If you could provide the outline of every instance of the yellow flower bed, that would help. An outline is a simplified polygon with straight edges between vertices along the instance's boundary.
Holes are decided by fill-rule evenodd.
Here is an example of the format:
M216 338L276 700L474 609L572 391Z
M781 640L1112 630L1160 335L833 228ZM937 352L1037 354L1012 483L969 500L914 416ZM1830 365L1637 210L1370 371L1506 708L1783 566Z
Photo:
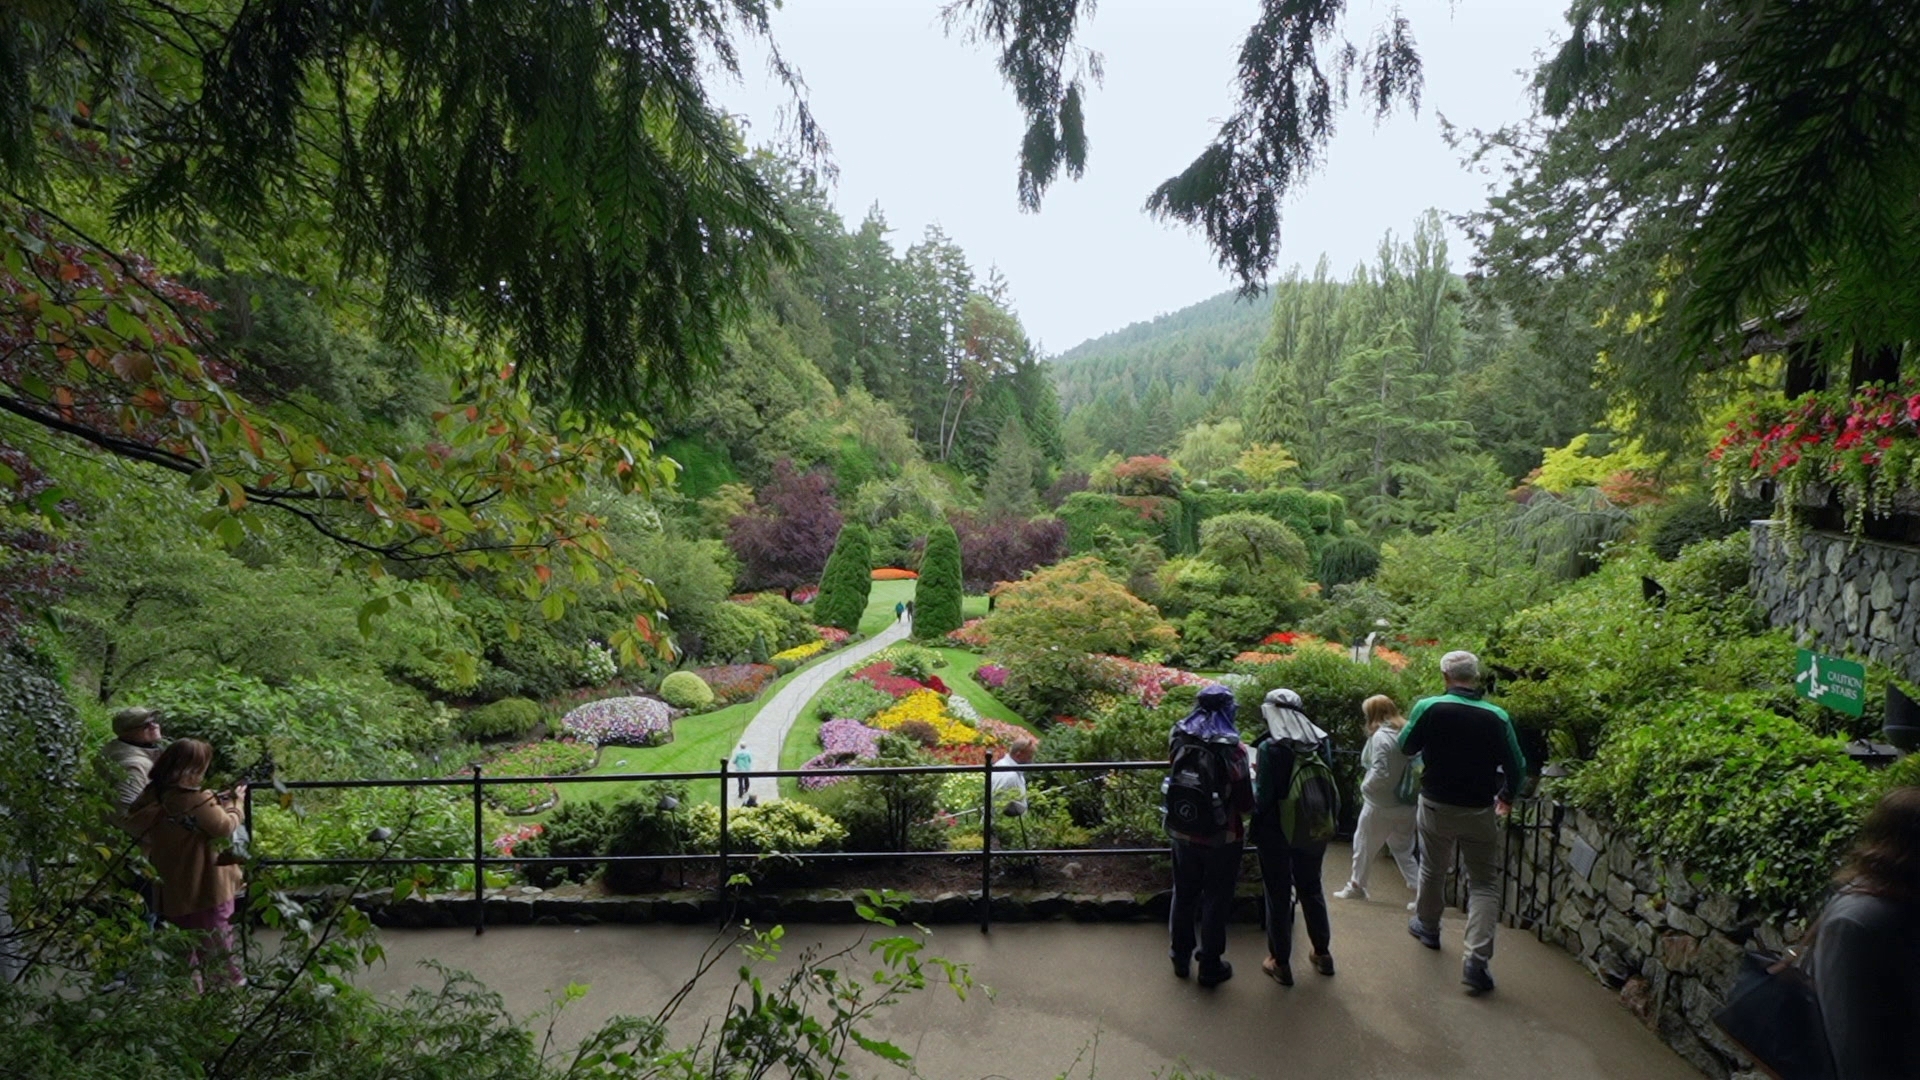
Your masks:
M978 730L952 717L946 712L944 702L939 694L931 690L922 690L909 695L869 720L870 725L884 731L892 731L908 721L918 721L931 725L938 734L940 744L960 746L979 744L982 740Z
M816 640L782 651L773 655L770 660L775 663L784 662L800 663L816 655L826 648L825 640Z

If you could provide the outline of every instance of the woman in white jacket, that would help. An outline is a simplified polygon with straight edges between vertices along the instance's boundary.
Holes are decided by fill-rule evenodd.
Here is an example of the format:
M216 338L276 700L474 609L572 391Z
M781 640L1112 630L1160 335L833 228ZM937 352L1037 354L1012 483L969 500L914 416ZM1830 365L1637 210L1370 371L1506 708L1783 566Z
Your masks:
M1353 862L1348 884L1333 894L1340 899L1367 899L1366 881L1373 861L1383 842L1391 853L1410 892L1418 890L1419 865L1414 853L1415 805L1401 802L1396 794L1409 760L1398 748L1398 736L1405 721L1393 699L1385 695L1373 695L1361 704L1369 736L1363 752L1362 807L1352 845Z

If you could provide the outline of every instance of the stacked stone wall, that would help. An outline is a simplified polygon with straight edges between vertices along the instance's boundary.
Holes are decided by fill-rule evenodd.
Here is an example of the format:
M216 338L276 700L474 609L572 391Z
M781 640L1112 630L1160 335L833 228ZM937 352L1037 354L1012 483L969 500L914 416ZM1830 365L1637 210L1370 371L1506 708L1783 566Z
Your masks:
M1789 628L1823 651L1854 653L1894 667L1909 679L1920 681L1920 547L1814 531L1800 533L1796 552L1775 522L1754 522L1751 533L1753 558L1750 589L1772 625Z
M1623 1005L1705 1075L1721 1080L1754 1078L1753 1066L1711 1021L1735 983L1743 954L1751 947L1779 954L1804 934L1805 917L1764 912L1735 898L1700 888L1682 867L1643 857L1634 843L1594 817L1568 809L1555 844L1518 845L1509 882L1508 911L1531 911L1545 940L1567 949L1606 986L1617 992ZM1554 880L1552 909L1526 904L1513 894L1513 881L1544 880L1549 872Z

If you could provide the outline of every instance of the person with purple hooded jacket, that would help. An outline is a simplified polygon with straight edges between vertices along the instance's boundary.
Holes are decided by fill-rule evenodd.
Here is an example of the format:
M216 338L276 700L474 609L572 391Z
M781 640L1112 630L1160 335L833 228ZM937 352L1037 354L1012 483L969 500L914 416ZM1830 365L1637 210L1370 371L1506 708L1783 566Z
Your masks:
M1232 977L1232 966L1224 959L1226 928L1242 859L1246 816L1254 805L1250 765L1235 722L1236 704L1231 689L1211 684L1200 691L1193 712L1177 723L1170 734L1169 762L1176 761L1182 750L1199 743L1205 752L1217 755L1225 776L1227 795L1224 827L1211 831L1184 831L1168 823L1173 865L1173 889L1169 921L1171 961L1176 977L1187 978L1197 960L1199 986L1211 987Z

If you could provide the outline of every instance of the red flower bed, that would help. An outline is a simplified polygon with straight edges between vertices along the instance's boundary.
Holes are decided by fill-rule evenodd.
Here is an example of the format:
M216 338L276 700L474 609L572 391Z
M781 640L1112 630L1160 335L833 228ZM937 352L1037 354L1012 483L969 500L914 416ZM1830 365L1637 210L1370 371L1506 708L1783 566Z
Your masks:
M928 688L924 685L912 679L892 674L892 666L883 660L866 666L851 674L850 678L865 682L897 699Z
M714 667L693 669L694 674L699 675L713 691L717 702L731 704L754 699L778 674L777 669L768 664L736 664Z

